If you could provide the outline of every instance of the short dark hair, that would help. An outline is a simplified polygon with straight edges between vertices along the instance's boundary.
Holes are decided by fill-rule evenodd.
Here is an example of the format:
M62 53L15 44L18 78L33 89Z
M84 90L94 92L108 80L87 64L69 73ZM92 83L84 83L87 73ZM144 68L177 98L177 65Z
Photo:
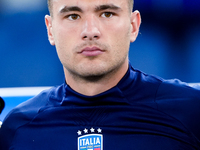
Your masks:
M135 0L128 0L128 4L129 4L130 11L133 11L134 1Z
M47 1L48 5L48 9L51 16L53 15L52 8L52 0L49 0ZM134 0L128 0L128 4L131 12L133 10Z
M52 5L51 0L49 0L47 1L48 7L48 9L51 16L52 13Z

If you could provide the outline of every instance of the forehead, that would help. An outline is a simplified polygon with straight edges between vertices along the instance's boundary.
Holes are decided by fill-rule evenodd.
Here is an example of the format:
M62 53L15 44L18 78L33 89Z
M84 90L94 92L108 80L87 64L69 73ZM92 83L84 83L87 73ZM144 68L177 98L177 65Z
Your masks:
M91 7L91 9L95 7L95 6L108 4L112 4L122 8L127 9L128 7L128 0L52 0L53 4L53 8L54 12L56 10L58 11L60 9L61 9L65 6L76 6L80 7L84 9L85 8L90 9Z

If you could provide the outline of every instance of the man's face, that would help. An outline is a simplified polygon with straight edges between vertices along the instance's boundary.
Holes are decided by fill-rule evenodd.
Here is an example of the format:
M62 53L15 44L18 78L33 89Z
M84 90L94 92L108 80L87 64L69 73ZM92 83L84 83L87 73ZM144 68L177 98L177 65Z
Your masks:
M120 68L124 64L128 62L128 53L130 42L132 42L136 39L139 28L138 25L141 23L137 21L140 16L130 12L127 0L53 0L53 17L47 16L45 18L48 31L49 40L51 44L56 46L57 52L61 62L63 65L65 70L72 74L84 77L93 76L98 76L106 74ZM136 20L136 23L133 22Z

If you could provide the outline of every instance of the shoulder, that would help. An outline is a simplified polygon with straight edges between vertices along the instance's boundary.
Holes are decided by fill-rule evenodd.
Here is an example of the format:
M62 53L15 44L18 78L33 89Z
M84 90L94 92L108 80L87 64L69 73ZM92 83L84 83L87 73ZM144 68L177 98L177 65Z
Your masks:
M199 139L200 139L200 127L199 129L200 124L200 120L198 119L200 115L200 89L196 86L191 86L186 83L180 81L180 80L175 79L173 80L166 80L162 82L159 87L156 98L156 102L157 104L158 110L163 112L179 121L190 131Z
M200 85L198 84L189 84L181 81L177 79L166 80L162 78L151 75L146 74L136 70L137 76L135 77L139 78L137 86L138 89L139 87L139 91L143 91L143 95L154 98L154 101L156 105L157 110L175 119L181 123L186 129L194 135L200 140L200 120L198 119L200 115Z
M166 80L160 77L159 77L152 75L146 74L138 70L131 68L131 80L128 81L132 83L128 85L131 89L135 89L131 92L137 91L137 93L135 93L136 96L138 92L142 96L143 95L146 97L152 98L154 102L159 103L168 103L172 102L173 104L177 102L178 103L182 103L183 99L185 103L191 103L192 101L196 103L200 104L200 85L196 84L194 84L190 85L177 79Z
M169 101L169 100L173 100L175 102L176 100L185 99L189 104L193 99L193 101L200 102L200 90L197 85L198 84L190 85L187 83L181 81L177 79L173 79L171 80L163 80L159 87L157 94L156 100L158 101L160 100L162 102L166 100Z
M3 123L0 132L0 145L3 141L5 145L9 145L8 143L12 141L11 139L13 139L16 131L19 128L29 123L35 116L39 114L41 110L47 108L45 107L50 107L54 106L58 101L58 104L61 99L59 93L62 94L61 90L62 92L63 85L60 86L52 88L41 92L41 93L34 97L22 103L16 107L8 114Z
M21 117L26 117L26 121L30 120L38 113L39 113L41 108L50 106L55 105L56 102L62 100L61 96L62 94L63 89L63 85L57 87L53 87L47 90L42 91L41 93L34 97L20 104L11 111L5 119L4 123L2 124L6 124L12 117L12 121L15 118L19 119Z

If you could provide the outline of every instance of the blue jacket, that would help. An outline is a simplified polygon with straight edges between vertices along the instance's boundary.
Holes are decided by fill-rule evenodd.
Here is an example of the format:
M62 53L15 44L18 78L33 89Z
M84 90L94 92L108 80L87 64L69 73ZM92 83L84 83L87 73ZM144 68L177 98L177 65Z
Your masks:
M126 74L116 86L105 92L95 96L85 96L78 93L73 90L65 83L60 86L45 91L33 98L21 104L9 113L4 122L0 131L0 149L3 150L124 150L128 149L133 150L200 150L200 91L187 85L177 80L166 80L145 74L137 70L135 70L130 66Z

